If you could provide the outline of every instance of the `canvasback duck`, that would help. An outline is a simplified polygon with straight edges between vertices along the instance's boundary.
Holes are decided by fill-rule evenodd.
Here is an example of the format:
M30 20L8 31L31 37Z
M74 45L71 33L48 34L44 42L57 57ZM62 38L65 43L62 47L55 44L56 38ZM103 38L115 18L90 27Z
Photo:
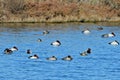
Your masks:
M30 59L39 59L38 55L35 54L32 56L27 57Z
M44 36L45 35L50 33L48 32L50 31L47 30L43 31Z
M51 57L45 59L49 60L54 61L58 59L54 56Z
M79 54L82 56L86 56L89 55L85 52Z
M115 46L119 45L119 42L116 40L113 41L108 43L109 44Z
M60 46L61 44L62 43L58 40L57 40L53 42L52 41L51 45L56 46Z
M114 32L110 32L112 33L104 34L101 36L104 38L115 37L116 36Z
M87 50L79 54L82 56L85 56L91 53L91 49L89 47Z
M63 60L70 61L74 59L69 55L61 59Z
M90 34L90 30L89 29L87 29L81 32L84 34Z
M10 48L10 50L14 51L18 51L18 49L15 45L14 47Z

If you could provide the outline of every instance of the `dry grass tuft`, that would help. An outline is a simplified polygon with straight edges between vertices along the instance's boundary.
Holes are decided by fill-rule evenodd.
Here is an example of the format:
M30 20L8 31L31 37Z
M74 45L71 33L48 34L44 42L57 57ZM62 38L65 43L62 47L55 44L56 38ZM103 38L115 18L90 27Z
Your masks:
M120 0L1 0L0 3L0 10L1 8L0 15L0 21L7 22L62 22L79 21L83 22L86 21L120 21Z

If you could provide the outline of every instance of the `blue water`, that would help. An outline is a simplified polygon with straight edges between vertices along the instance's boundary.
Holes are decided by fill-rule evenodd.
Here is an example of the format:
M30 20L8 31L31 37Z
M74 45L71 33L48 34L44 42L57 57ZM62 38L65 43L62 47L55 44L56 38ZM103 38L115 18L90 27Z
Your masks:
M2 24L0 26L0 80L120 80L120 45L116 46L112 46L108 44L110 42L114 40L116 40L120 42L120 25L113 25L115 24L109 25L104 24L82 23L84 24L78 23L68 23L52 24L48 24L42 23L44 24L18 24L20 25L12 24L6 24L8 25ZM4 54L3 52L5 48L9 48L14 46L17 46L19 50L10 55ZM101 38L101 35L106 33L110 33L111 32L115 32L116 36L112 38ZM80 56L80 53L86 50L87 48L91 48L92 49L92 53L90 55L86 56ZM53 47L50 43L56 40L60 40L62 44L58 47ZM70 55L73 57L73 61L64 61L60 59L68 55ZM58 59L57 61L49 61L45 59L48 57L55 55ZM85 35L80 32L87 28L91 30L91 32L89 35ZM40 58L35 60L28 59L29 56L33 55L35 54L39 55ZM45 30L49 30L51 34L45 35L41 33ZM32 50L32 54L26 54L26 52L27 48ZM41 38L43 42L37 42L37 38ZM97 30L98 27L103 27L104 29L100 31L101 30Z

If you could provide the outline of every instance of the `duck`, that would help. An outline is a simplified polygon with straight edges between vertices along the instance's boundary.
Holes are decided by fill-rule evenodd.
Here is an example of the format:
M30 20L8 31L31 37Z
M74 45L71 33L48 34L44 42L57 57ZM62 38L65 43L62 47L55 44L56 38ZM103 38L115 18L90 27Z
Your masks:
M30 59L39 59L38 55L35 54L32 56L27 57Z
M79 54L82 56L86 56L89 55L85 52Z
M99 30L103 30L103 27L98 27L97 29Z
M58 59L54 56L51 57L45 59L49 60L54 61Z
M42 42L42 39L38 38L37 42Z
M115 37L116 36L114 32L110 32L112 33L104 34L101 36L104 38Z
M27 52L27 54L31 54L32 53L30 49L28 49Z
M89 54L91 53L91 48L88 48L86 52Z
M61 44L62 43L58 40L57 40L53 42L52 41L51 45L56 46L60 46Z
M89 29L87 29L81 32L84 34L90 34L90 30Z
M115 46L119 45L119 42L116 40L113 41L108 43L109 44Z
M61 59L63 60L70 61L74 59L69 55Z
M18 48L16 46L12 46L14 47L10 48L11 51L18 51Z
M91 53L91 49L89 47L87 50L79 54L82 56L86 56Z
M7 48L4 50L5 55L6 54L11 54L13 51Z
M43 31L44 36L45 35L50 33L48 32L50 31L47 30Z

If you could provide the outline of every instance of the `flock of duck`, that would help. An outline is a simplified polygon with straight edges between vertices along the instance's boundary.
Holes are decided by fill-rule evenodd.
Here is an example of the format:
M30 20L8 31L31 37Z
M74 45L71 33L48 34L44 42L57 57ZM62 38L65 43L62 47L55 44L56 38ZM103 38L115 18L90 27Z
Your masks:
M15 51L18 51L18 48L15 46L11 47L13 48L6 48L4 51L5 54L11 54ZM106 38L115 37L116 36L114 32L110 32L112 33L109 33L101 35L102 38ZM81 53L79 54L82 56L86 56L90 54L91 54L91 48L88 48L88 49L84 51ZM70 61L74 58L73 57L69 55L67 56L66 56L60 59L63 60ZM60 46L61 44L62 43L58 40L55 41L50 44L53 46ZM119 42L116 40L113 41L108 43L109 44L115 46L119 45ZM46 58L46 60L50 60L53 61L57 60L57 57L56 56L53 56ZM39 56L36 54L32 55L34 56L30 56L27 58L32 59L39 59ZM81 32L84 34L90 34L91 31L89 29L87 29ZM43 34L45 35L50 33L50 32L46 30L42 32L44 33ZM26 52L27 54L31 54L32 53L30 49L29 48ZM38 42L42 42L42 38L41 40L39 37ZM104 29L101 27L97 29L102 30Z

